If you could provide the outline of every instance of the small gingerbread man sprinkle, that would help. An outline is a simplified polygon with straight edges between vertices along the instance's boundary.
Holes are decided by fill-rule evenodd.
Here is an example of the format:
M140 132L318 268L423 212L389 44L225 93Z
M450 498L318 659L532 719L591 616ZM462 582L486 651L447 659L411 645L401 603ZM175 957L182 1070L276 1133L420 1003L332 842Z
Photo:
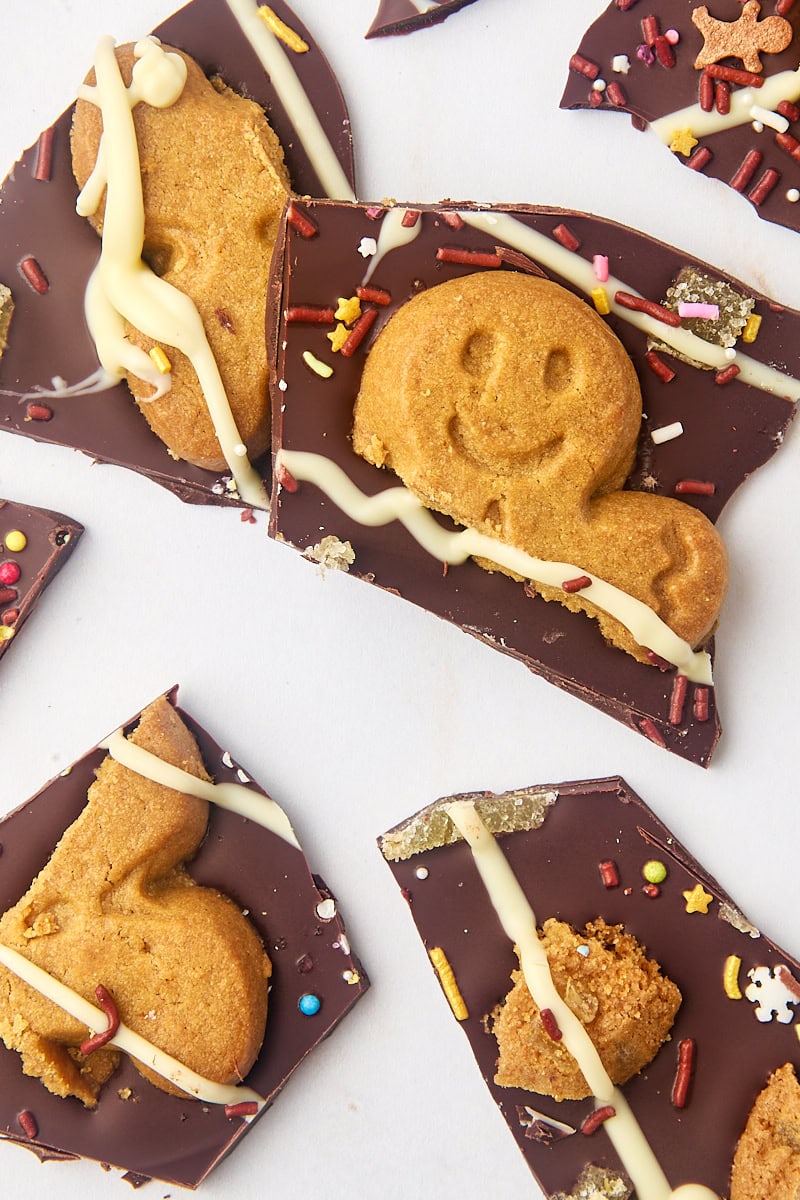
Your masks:
M761 6L759 0L748 0L739 18L732 22L720 21L710 15L705 4L692 11L692 20L704 37L704 45L694 64L697 69L702 69L727 57L740 58L747 72L760 73L763 69L759 53L778 53L788 46L793 36L791 24L784 17L770 16L758 22Z

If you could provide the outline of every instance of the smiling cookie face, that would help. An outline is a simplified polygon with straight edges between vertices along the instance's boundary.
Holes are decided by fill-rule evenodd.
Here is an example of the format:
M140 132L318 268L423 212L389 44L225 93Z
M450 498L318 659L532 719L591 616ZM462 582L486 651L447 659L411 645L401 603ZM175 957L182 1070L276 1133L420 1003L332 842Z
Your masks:
M488 272L444 283L419 295L396 313L369 353L355 410L353 445L372 464L391 467L424 503L462 523L543 559L576 564L644 602L690 644L699 645L716 623L727 581L726 552L712 525L700 513L675 500L621 490L634 462L641 417L641 400L637 375L621 343L588 305L551 281L517 274ZM602 630L615 644L644 659L642 649L612 618L602 616ZM590 602L544 586L541 594L592 613Z

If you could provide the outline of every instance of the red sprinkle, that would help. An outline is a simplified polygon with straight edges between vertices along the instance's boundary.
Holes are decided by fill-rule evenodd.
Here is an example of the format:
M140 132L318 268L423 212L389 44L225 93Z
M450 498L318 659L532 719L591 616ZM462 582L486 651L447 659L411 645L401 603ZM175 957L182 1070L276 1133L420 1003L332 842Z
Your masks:
M463 228L465 224L459 213L452 211L445 211L441 213L441 217L445 224L451 228L457 230L459 230Z
M240 521L243 523L257 524L256 518L251 508L246 508L241 510L240 517Z
M30 1139L35 1139L38 1135L38 1126L35 1118L30 1110L22 1110L17 1116L18 1123L24 1134Z
M49 421L53 416L53 410L47 405L31 403L26 407L26 419L31 420Z
M643 38L648 46L653 47L659 34L658 20L656 16L651 15L642 19L641 26Z
M703 169L713 157L712 153L706 146L699 146L690 156L685 165L690 169L698 171Z
M52 126L42 132L38 140L36 163L33 178L38 181L50 181L52 172L52 156L54 133L54 127Z
M565 593L572 594L583 590L591 585L592 581L590 577L586 575L582 575L573 579L564 581L561 585L562 589Z
M709 688L705 686L697 686L694 693L693 708L693 714L696 720L703 722L709 720Z
M415 227L421 215L420 210L407 209L404 213L401 222L402 227L409 228Z
M367 218L374 221L380 219L386 211L384 207L376 206L371 206L364 211Z
M299 488L299 483L295 478L283 464L278 464L276 475L279 484L284 490L290 493L296 493Z
M304 237L309 238L313 237L318 231L317 224L305 214L295 207L294 203L290 203L287 212L287 221L291 225Z
M666 743L661 733L654 723L650 718L645 718L639 721L639 729L645 736L655 744L662 748L666 748Z
M793 7L795 0L778 0L776 7L776 13L779 15L784 16L788 14Z
M787 132L777 133L775 137L775 141L778 146L789 154L794 156L797 151L800 144L796 138Z
M614 1107L610 1105L606 1105L597 1109L586 1118L582 1123L580 1127L580 1132L585 1135L590 1136L606 1121L617 1114Z
M615 302L621 306L630 310L642 312L672 327L680 327L681 319L678 314L653 301L621 291L616 291L614 298Z
M645 652L647 659L661 671L671 670L673 665L648 648Z
M769 167L763 174L758 182L755 186L748 194L748 199L758 208L767 198L779 181L781 177L779 172Z
M714 81L708 73L704 71L700 74L699 85L699 90L698 99L700 107L704 112L709 112L712 110L714 101Z
M563 1036L552 1010L548 1008L540 1009L540 1017L545 1030L552 1040L556 1041L560 1041Z
M688 685L688 678L679 672L675 677L670 701L669 718L670 725L679 726L682 720L685 701Z
M800 120L800 107L797 105L787 100L781 100L776 107L776 112L785 117L790 121L796 121Z
M488 268L502 266L502 261L498 255L485 252L448 247L440 247L435 254L438 261Z
M729 366L720 371L715 374L715 384L723 386L727 384L737 377L740 372L740 368L735 363L731 363Z
M591 107L598 108L602 103L603 93L595 89L591 89L588 94L588 100Z
M18 263L20 272L29 284L38 294L42 295L47 293L50 285L39 264L35 258L31 256L27 256Z
M335 313L333 307L311 306L291 306L285 312L286 321L291 323L300 322L306 323L329 324L333 323L335 319Z
M553 237L566 248L571 251L577 250L580 246L580 242L566 225L562 223L556 226L553 230Z
M660 887L655 884L650 883L643 885L642 890L643 894L650 898L657 898L660 894Z
M695 1051L695 1043L693 1039L685 1038L679 1044L679 1051L678 1064L672 1090L671 1100L674 1107L680 1109L684 1108L687 1102L690 1083L694 1069Z
M604 860L599 865L599 869L602 881L605 887L609 889L619 886L620 880L617 866L613 860Z
M662 66L666 68L671 68L675 66L675 57L672 46L664 35L660 35L655 39L654 48L657 57Z
M6 560L0 564L0 583L7 585L14 585L19 579L21 574L21 570L18 564L12 560Z
M221 327L232 333L235 332L233 324L229 316L224 310L217 308L215 311L215 315Z
M1 588L0 589L0 604L6 604L12 601L16 601L18 594L16 588L6 586Z
M108 1024L106 1030L95 1034L80 1044L80 1054L88 1055L105 1045L114 1037L120 1025L118 1010L111 995L103 985L98 985L95 990L96 998L107 1018Z
M19 608L9 608L0 614L0 620L4 626L14 626L19 617Z
M620 84L615 81L611 81L606 88L606 95L610 101L615 106L624 106L627 102L626 94Z
M741 164L729 182L731 187L736 190L742 192L750 181L762 160L762 153L755 149L748 152L743 159Z
M625 11L633 7L637 0L616 0L616 7L621 10Z
M727 115L730 111L730 97L731 93L729 83L723 80L716 80L714 92L715 106L720 115Z
M377 318L378 310L374 308L365 311L356 322L342 346L340 352L343 357L351 357L361 344Z
M705 68L708 74L716 79L720 79L746 86L761 88L764 83L764 78L757 74L716 64L711 64Z
M674 495L699 495L710 496L715 494L716 486L712 481L705 481L690 479L686 479L676 482L674 488Z
M246 1117L256 1115L259 1109L257 1101L244 1101L234 1104L225 1105L224 1110L226 1118Z
M583 75L588 79L593 80L597 78L600 72L600 66L577 53L572 55L569 61L569 68Z
M391 293L382 289L371 287L357 287L355 290L357 297L362 301L376 304L381 306L385 306L391 303Z
M648 365L651 369L664 383L668 383L675 378L675 372L660 356L656 351L650 351L645 354L645 359Z

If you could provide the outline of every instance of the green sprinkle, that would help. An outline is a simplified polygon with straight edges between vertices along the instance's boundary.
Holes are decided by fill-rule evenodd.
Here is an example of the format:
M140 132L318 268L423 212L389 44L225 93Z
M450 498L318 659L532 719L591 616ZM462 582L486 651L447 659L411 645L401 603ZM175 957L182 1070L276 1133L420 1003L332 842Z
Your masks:
M663 862L656 860L648 860L642 869L642 873L647 882L655 884L660 884L666 879L667 873L667 869Z

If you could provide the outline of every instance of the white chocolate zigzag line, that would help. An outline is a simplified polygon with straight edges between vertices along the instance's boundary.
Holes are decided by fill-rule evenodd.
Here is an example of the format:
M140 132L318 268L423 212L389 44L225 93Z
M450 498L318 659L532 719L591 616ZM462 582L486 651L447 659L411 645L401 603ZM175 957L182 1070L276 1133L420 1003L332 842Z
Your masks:
M641 298L638 292L616 277L610 276L604 285L612 313L692 359L715 369L723 369L735 363L739 368L738 380L766 392L795 402L800 400L800 381L737 351L733 360L727 356L725 348L707 342L687 329L671 327L643 312L626 309L614 301L616 291L624 291ZM548 237L507 214L466 210L459 213L464 222L517 249L556 272L589 296L598 286L592 263Z
M108 1043L124 1052L188 1094L202 1101L219 1105L237 1105L243 1102L255 1102L260 1110L266 1103L265 1099L247 1086L219 1084L198 1074L120 1022L118 1030ZM106 1014L69 987L10 947L0 944L0 963L29 986L83 1024L91 1031L102 1031L109 1024Z
M398 519L427 552L441 561L457 566L473 556L488 559L524 578L538 583L560 588L563 582L586 574L592 584L581 591L581 596L620 622L642 647L649 649L673 665L692 682L710 686L713 682L709 655L703 651L697 652L675 633L644 603L611 584L572 564L542 560L470 528L451 533L441 527L421 501L404 486L392 487L372 496L363 494L339 466L323 456L307 452L281 450L276 457L276 472L283 466L295 479L314 483L350 518L368 526L381 526Z
M228 7L257 56L270 79L327 194L331 199L354 201L355 195L306 92L277 38L258 15L258 4L253 0L227 0Z
M719 1200L715 1193L700 1184L687 1184L673 1191L648 1141L621 1091L614 1086L587 1031L557 991L546 952L538 934L534 911L502 850L476 810L474 802L464 800L451 803L444 809L471 849L475 864L505 933L518 948L524 979L539 1010L550 1008L562 1033L564 1045L575 1060L599 1106L612 1105L616 1114L604 1122L603 1126L632 1181L639 1200L669 1200L674 1197L684 1200Z
M669 144L678 131L689 129L694 137L698 138L744 125L753 120L752 108L754 104L769 111L774 110L781 101L794 101L800 97L800 65L797 70L780 72L766 79L762 87L733 91L730 96L730 111L724 115L713 109L707 113L697 104L691 105L650 122L650 127L664 144Z

